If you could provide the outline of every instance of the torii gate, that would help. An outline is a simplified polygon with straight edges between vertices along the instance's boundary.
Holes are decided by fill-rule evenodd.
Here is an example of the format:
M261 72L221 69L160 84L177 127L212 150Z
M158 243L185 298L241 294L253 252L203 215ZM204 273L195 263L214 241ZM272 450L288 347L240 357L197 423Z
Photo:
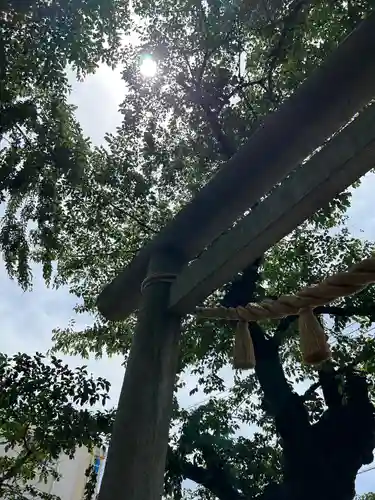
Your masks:
M296 169L308 155L345 125L375 97L375 12L366 19L275 113L269 115L243 148L236 153L198 194L133 260L102 292L98 299L98 309L108 320L122 320L138 308L138 320L128 361L98 500L158 500L162 497L165 462L179 347L181 317L193 311L196 304L218 287L227 282L238 272L375 165L375 105L368 106L358 117L331 139L325 147ZM246 217L230 231L216 240L197 260L190 261L258 200L295 169L292 174Z

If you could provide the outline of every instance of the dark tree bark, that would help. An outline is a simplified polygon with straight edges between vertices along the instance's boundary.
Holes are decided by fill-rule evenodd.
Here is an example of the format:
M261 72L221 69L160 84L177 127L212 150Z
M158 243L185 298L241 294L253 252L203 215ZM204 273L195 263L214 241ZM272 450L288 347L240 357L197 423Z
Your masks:
M349 370L344 377L344 384L341 388L341 380L333 368L320 372L319 379L328 408L317 423L311 425L303 397L294 393L286 378L278 356L277 343L272 339L268 339L258 324L252 324L251 329L257 362L256 373L263 391L268 413L274 418L277 432L282 439L283 459L283 481L282 485L270 484L263 494L255 499L247 499L236 486L236 480L219 458L215 461L215 451L204 449L207 467L200 467L180 458L178 464L179 474L205 487L221 500L353 500L355 493L354 485L357 472L361 466L372 462L375 431L374 408L368 397L366 378Z
M252 333L257 364L255 370L263 391L268 410L275 420L276 430L282 439L283 457L283 495L289 500L352 500L355 494L355 478L360 467L372 462L373 456L375 426L374 409L368 398L366 379L350 370L346 374L340 391L340 382L334 369L319 372L319 376L325 400L328 408L317 423L311 424L302 397L293 392L285 377L273 339L266 339L262 330L258 325L252 324Z
M319 383L322 387L325 401L328 408L317 423L311 425L307 410L304 404L304 399L293 391L286 378L279 357L278 348L287 328L298 317L291 317L280 321L274 337L268 338L260 326L254 322L249 325L254 345L256 361L255 371L262 389L267 410L274 419L277 432L282 439L283 457L283 485L271 485L263 500L350 500L354 498L355 492L354 486L355 478L360 467L372 461L373 455L375 429L374 408L368 397L366 380L349 367L341 383L337 372L333 367L319 371ZM258 269L261 261L258 259L244 271L242 277L231 284L223 300L222 304L228 307L243 305L254 300L259 273ZM355 314L368 314L368 311L357 311L334 307L321 307L316 310L317 314L326 313L345 317Z
M210 453L212 460L209 460L206 467L196 465L187 460L180 457L178 453L169 448L167 462L167 468L172 469L174 473L205 487L221 500L248 500L243 494L239 492L235 485L235 479L225 468L218 465L221 461L218 456L215 461L215 453L211 448Z

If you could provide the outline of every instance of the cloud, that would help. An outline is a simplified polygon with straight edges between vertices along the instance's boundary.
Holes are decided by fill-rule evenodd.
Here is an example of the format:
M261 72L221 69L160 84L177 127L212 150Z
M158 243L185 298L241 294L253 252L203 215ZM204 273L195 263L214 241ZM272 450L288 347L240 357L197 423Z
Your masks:
M0 277L2 284L0 291L0 312L2 323L2 334L0 338L0 351L11 355L21 351L30 354L37 352L46 353L52 346L52 329L58 326L66 326L72 316L72 309L75 304L74 297L64 288L57 290L47 289L38 270L34 268L34 286L32 292L23 292L16 282L9 280L4 265L0 265ZM59 356L72 367L86 365L88 366L88 370L96 376L101 376L109 380L112 385L110 393L111 398L110 405L116 405L121 387L124 369L121 365L122 360L120 356L110 358L83 360L77 356Z

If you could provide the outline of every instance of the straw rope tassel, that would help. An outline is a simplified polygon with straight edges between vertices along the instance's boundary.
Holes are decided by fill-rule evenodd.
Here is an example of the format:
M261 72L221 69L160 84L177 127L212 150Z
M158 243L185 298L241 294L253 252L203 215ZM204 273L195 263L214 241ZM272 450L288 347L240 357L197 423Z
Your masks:
M314 314L312 308L305 308L300 311L299 316L300 347L303 359L306 364L317 365L331 358L331 353L325 332L323 328Z
M197 308L198 317L215 318L220 318L232 321L239 321L236 335L234 355L234 367L239 368L250 368L255 366L254 350L247 322L260 321L267 319L280 319L292 315L299 315L300 345L304 361L309 364L317 365L331 358L331 354L324 330L312 312L315 307L328 304L341 297L348 296L363 290L366 286L375 282L375 255L356 264L346 272L341 272L328 277L320 283L306 287L293 295L284 295L275 300L264 300L259 303L249 303L244 307L240 306L236 307Z
M239 320L237 323L235 338L233 357L233 365L235 369L249 369L254 368L256 363L255 359L254 346L249 329L248 322L244 320Z

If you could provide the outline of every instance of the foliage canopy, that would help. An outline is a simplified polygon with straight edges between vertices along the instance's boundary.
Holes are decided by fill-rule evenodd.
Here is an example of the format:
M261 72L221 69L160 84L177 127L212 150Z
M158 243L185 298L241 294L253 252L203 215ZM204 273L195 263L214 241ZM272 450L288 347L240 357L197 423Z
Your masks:
M69 85L66 70L68 65L81 78L95 70L99 63L116 64L122 34L129 29L127 4L119 0L85 0L23 1L0 1L0 165L0 200L6 203L0 236L0 244L9 275L17 279L24 288L31 285L30 260L37 259L43 263L45 280L49 281L52 270L51 266L61 243L59 236L62 210L72 208L69 204L71 192L83 183L90 149L74 116L74 107L68 104Z
M57 469L57 462L63 453L73 459L77 448L84 446L90 451L97 447L101 448L107 441L113 422L114 412L88 409L91 406L104 406L108 398L109 382L102 378L95 379L89 375L85 366L72 370L59 359L53 356L48 360L42 355L38 353L32 357L26 354L17 354L11 357L2 354L0 358L0 438L6 454L0 457L0 490L1 498L11 500L33 498L45 500L54 500L54 495L44 492L40 485L47 482L51 477L58 480L60 475ZM91 493L92 483L88 482L87 491ZM92 474L91 467L88 473Z

